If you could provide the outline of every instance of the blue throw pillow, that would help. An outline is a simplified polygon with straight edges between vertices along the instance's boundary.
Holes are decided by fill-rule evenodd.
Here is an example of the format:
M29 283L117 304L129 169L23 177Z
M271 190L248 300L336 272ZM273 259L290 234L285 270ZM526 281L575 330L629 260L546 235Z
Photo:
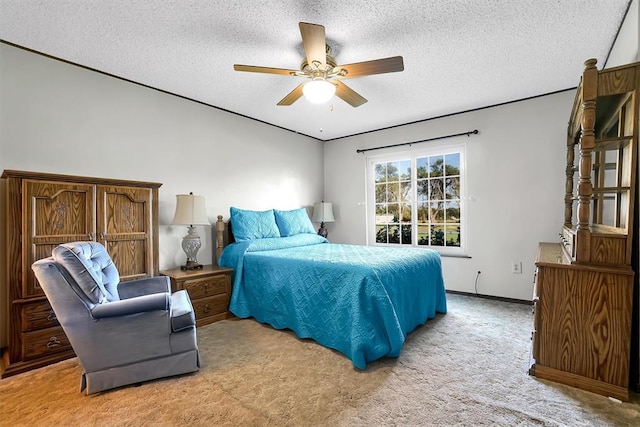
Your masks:
M316 232L309 218L305 208L300 208L298 209L286 211L274 210L275 217L281 238L305 233L311 233L315 234Z
M234 237L237 242L248 240L267 238L280 237L280 233L276 223L273 210L263 211L253 211L230 207L230 218Z

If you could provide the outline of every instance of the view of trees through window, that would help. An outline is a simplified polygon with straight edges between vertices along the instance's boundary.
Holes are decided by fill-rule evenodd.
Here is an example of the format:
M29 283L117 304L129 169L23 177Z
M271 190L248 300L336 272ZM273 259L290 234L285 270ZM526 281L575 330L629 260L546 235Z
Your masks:
M380 243L449 247L461 247L461 198L460 194L461 172L460 164L461 156L460 151L446 154L411 158L396 161L373 163L375 194L375 242Z

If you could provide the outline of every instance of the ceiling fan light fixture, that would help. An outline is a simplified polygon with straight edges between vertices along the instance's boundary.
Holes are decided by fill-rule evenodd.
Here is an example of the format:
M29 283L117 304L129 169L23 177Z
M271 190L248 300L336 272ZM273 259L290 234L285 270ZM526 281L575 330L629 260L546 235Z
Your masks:
M312 80L304 84L302 91L306 99L312 103L319 104L324 103L330 100L334 95L336 91L336 86L328 81L321 78Z

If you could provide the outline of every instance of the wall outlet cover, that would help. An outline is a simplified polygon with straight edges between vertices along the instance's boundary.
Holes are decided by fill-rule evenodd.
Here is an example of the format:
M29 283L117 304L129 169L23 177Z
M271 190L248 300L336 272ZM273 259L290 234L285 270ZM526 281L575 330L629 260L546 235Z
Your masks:
M522 263L520 262L515 262L515 261L511 263L511 270L512 274L522 274Z

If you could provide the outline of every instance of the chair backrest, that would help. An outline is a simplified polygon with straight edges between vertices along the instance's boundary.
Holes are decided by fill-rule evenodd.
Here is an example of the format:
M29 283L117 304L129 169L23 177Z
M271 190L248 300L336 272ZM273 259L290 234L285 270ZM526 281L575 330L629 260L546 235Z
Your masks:
M97 242L86 241L61 244L52 250L52 258L67 270L69 274L77 284L79 288L93 304L99 304L105 302L120 300L117 288L119 283L119 273L103 245Z

